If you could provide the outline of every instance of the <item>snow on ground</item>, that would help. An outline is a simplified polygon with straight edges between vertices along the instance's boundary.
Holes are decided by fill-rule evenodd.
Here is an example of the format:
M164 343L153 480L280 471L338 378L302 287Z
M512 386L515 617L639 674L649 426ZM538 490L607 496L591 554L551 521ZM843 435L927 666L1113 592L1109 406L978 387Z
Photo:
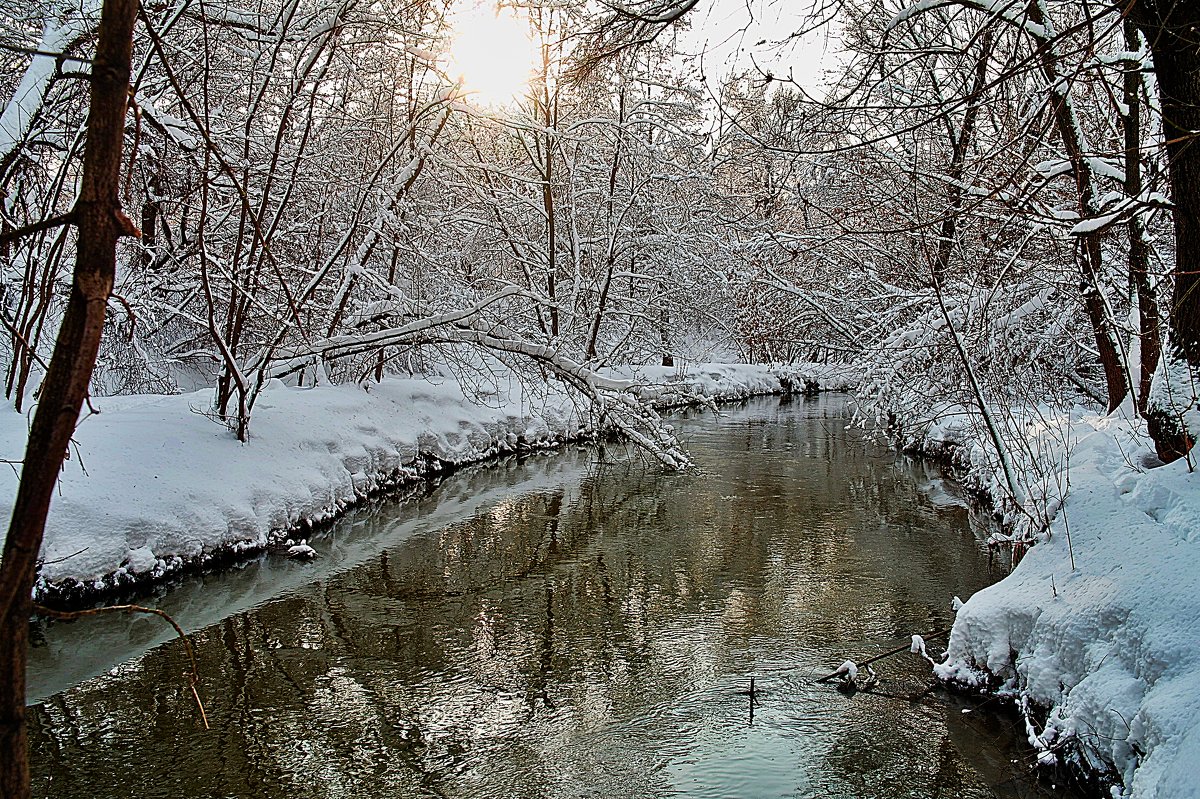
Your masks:
M533 399L515 378L499 381L505 388L481 397L468 397L457 381L391 378L366 390L358 384L295 389L276 381L266 388L254 410L249 443L239 443L229 430L204 415L211 404L211 390L175 396L125 396L93 399L100 412L81 420L48 518L36 595L42 598L65 591L79 598L139 581L153 581L217 557L246 556L271 548L286 554L288 532L330 519L368 495L396 484L418 480L424 473L482 460L501 453L558 445L587 434L587 423L567 396ZM835 388L849 378L831 368L705 365L687 368L624 370L652 398L667 381L714 401L782 391L786 382L830 380ZM11 462L20 461L30 419L11 410L0 413L0 453ZM5 514L10 511L19 478L15 467L0 477Z
M563 403L549 405L536 416L511 397L484 397L479 405L468 400L457 383L391 379L366 391L356 385L295 389L276 382L266 388L255 408L249 443L241 445L227 428L204 416L211 403L211 391L172 396L129 396L94 399L101 413L82 419L48 519L39 589L72 580L99 591L141 577L160 577L219 552L258 551L273 543L272 534L327 520L368 494L394 483L415 479L432 463L461 464L519 447L552 445L579 434L578 420ZM7 458L20 458L27 419L9 411L0 424L0 440ZM16 490L16 473L7 474L4 495L11 502Z
M612 369L612 376L647 384L647 388L641 392L643 396L655 397L674 383L685 383L689 392L718 402L738 400L757 395L778 393L784 391L800 393L821 390L843 391L855 387L861 374L853 368L843 365L810 363L769 367L753 364L720 364L706 363L683 367L653 366L628 367ZM669 406L678 403L668 398L663 404Z
M1029 433L1051 447L1069 440L1069 485L1064 503L1054 511L1048 534L1032 548L1009 577L975 595L958 611L945 662L934 667L941 678L1010 695L1028 712L1030 738L1045 764L1063 758L1118 775L1123 787L1115 787L1112 795L1151 799L1187 799L1200 796L1197 766L1200 761L1200 480L1186 460L1159 466L1138 425L1121 419L1086 416L1078 411L1062 415ZM934 438L946 439L948 427L934 424Z

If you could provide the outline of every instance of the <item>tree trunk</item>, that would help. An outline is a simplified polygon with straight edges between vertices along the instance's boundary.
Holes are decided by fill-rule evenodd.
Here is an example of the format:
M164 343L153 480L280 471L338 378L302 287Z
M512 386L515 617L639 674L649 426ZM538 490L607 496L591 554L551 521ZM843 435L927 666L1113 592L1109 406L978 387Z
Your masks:
M137 232L121 210L118 193L129 82L133 32L138 6L137 0L106 0L102 11L97 48L91 71L91 96L82 186L74 211L78 232L77 260L69 301L31 426L20 483L0 565L0 795L9 799L26 799L30 794L25 725L25 670L31 592L37 569L46 518L65 454L90 384L115 274L116 247L119 237Z
M947 190L948 202L939 234L937 255L933 268L934 286L941 287L947 273L956 241L957 222L963 207L963 189L962 184L967 156L972 146L976 120L981 104L987 77L987 66L992 53L993 39L991 28L986 28L981 35L980 54L972 79L971 87L961 125L956 136L952 126L948 131L952 154L947 172L949 179Z
M1060 72L1057 54L1055 50L1056 38L1049 25L1042 0L1031 0L1028 9L1029 20L1044 29L1046 34L1031 34L1037 47L1040 65L1048 87L1054 120L1073 171L1077 190L1080 218L1088 219L1097 217L1099 210L1091 166L1086 157L1081 128L1076 114L1069 81ZM1102 291L1103 256L1100 231L1093 231L1080 237L1081 292L1085 310L1090 323L1106 382L1107 412L1113 412L1128 394L1129 380L1117 342L1116 333Z
M1144 217L1135 213L1129 221L1129 261L1130 279L1136 293L1139 322L1138 334L1140 358L1136 403L1139 412L1145 415L1148 405L1152 381L1161 356L1160 318L1156 293L1150 281L1149 266L1150 249ZM1139 198L1144 188L1141 173L1141 95L1142 79L1139 63L1131 62L1126 65L1123 77L1123 102L1126 112L1122 115L1125 149L1125 190L1131 198ZM1126 18L1124 25L1127 50L1132 53L1139 50L1140 40L1135 22Z
M662 355L661 365L665 367L675 367L675 362L672 347L669 312L664 308L660 310L659 324L660 330L660 342Z
M1179 369L1189 369L1194 376L1200 371L1200 137L1200 38L1195 34L1200 27L1200 4L1192 0L1133 0L1128 12L1148 39L1159 88L1174 210L1176 264L1173 271L1174 285L1169 314L1171 350L1167 357ZM1180 419L1178 408L1152 405L1146 417L1160 457L1169 461L1185 455L1194 442ZM1190 398L1175 397L1186 403Z
M555 121L551 115L549 90L547 88L545 98L546 107L544 120L546 127L544 138L545 151L542 173L542 190L543 210L546 220L547 232L546 255L547 269L546 284L547 296L550 302L550 338L556 340L559 334L559 315L556 292L557 262L557 235L553 186L553 163L554 157L552 132Z
M608 242L605 263L605 273L588 339L586 356L589 361L596 360L598 353L597 348L599 335L615 270L615 264L618 254L619 223L615 214L615 194L622 161L622 146L624 139L624 134L626 99L626 87L623 82L618 91L618 111L616 121L616 132L612 162L610 166L606 207L606 227Z
M147 196L141 210L142 258L143 265L154 268L158 254L156 250L158 221L161 211L161 197L164 187L164 169L157 151L147 157L147 169L150 173L147 180Z

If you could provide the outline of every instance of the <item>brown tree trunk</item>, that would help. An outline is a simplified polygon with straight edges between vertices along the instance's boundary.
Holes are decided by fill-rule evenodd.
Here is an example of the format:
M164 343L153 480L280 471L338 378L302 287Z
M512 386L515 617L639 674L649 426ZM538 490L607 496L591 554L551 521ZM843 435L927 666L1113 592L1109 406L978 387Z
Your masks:
M1160 317L1156 293L1150 281L1149 266L1150 250L1144 218L1134 213L1129 222L1129 260L1130 278L1136 293L1139 318L1140 370L1135 401L1139 412L1145 415L1148 405L1152 381L1161 356ZM1123 76L1123 103L1126 109L1122 117L1125 148L1125 190L1131 198L1139 198L1144 188L1141 173L1141 95L1142 79L1139 63L1128 63ZM1132 20L1126 19L1124 25L1127 51L1138 52L1140 44L1137 28Z
M987 76L987 66L992 53L993 37L991 28L986 28L981 35L980 54L972 79L971 87L961 125L956 135L952 126L948 130L951 147L951 160L947 172L949 179L947 190L948 203L939 233L937 256L933 268L933 279L938 287L942 284L947 273L956 241L957 222L963 208L963 191L962 182L965 171L966 159L972 146L977 115L980 109Z
M609 173L606 213L606 226L609 239L606 256L605 273L588 339L586 354L588 360L596 360L598 353L597 348L599 335L613 278L618 251L617 243L619 238L618 224L615 213L615 193L622 160L622 146L624 138L626 88L623 82L618 91L618 108L613 157Z
M672 348L672 338L670 332L670 320L668 311L664 308L660 310L659 327L660 325L660 339L662 354L661 365L665 367L673 367L675 364Z
M1100 278L1103 272L1103 258L1100 231L1094 231L1080 237L1081 292L1085 311L1089 320L1106 383L1107 412L1113 412L1129 393L1129 379L1117 344L1116 333L1103 296ZM1091 167L1087 160L1069 83L1060 72L1053 35L1032 34L1038 53L1041 69L1048 85L1053 117L1074 174L1081 218L1090 219L1098 215L1098 205ZM1031 0L1028 7L1029 20L1045 29L1047 21L1041 0Z
M154 267L158 253L156 251L158 222L161 211L161 197L164 187L164 168L157 151L148 157L146 167L150 173L146 184L147 196L141 210L142 262L144 266Z
M115 273L117 239L137 232L121 210L118 193L129 82L133 32L138 6L137 0L105 0L102 12L96 53L91 70L91 96L82 186L74 211L78 232L77 260L69 301L31 426L20 483L0 565L0 795L9 799L26 799L30 793L25 726L25 670L31 592L49 506L66 451L89 387Z
M544 135L544 159L542 167L542 199L547 228L547 275L546 280L547 296L550 302L550 338L556 340L559 334L559 315L556 292L557 264L557 234L553 185L554 144L552 131L556 121L552 115L550 95L548 85L548 54L547 57L546 87L544 95L545 112L544 121L546 131Z
M1152 55L1159 88L1174 210L1176 261L1173 272L1174 286L1169 312L1171 351L1167 356L1181 368L1190 368L1193 374L1200 373L1200 35L1200 4L1192 0L1133 0L1127 10L1146 36ZM1194 443L1180 420L1177 409L1151 406L1146 417L1159 454L1165 460L1173 460L1185 454Z
M551 89L551 41L553 32L552 11L551 16L543 25L540 15L537 23L543 37L542 52L540 97L535 94L535 103L544 132L536 139L537 152L539 159L537 166L540 172L543 211L546 223L546 291L549 302L549 336L552 341L558 340L560 323L557 299L557 236L555 202L553 183L554 150L556 140L558 116L558 88Z

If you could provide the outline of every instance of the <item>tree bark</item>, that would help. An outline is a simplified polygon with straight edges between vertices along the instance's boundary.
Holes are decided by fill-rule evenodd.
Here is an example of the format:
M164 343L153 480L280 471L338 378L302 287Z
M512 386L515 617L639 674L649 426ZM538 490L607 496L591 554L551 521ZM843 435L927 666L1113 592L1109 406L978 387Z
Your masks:
M133 29L138 9L137 0L106 0L101 13L97 49L91 72L91 95L82 185L75 211L78 234L77 260L68 304L31 426L20 483L0 565L0 797L26 799L30 794L25 725L25 670L31 597L48 510L65 454L90 384L115 274L117 239L138 233L122 211L118 195L131 62Z
M1042 0L1031 0L1028 9L1029 20L1048 32L1031 35L1037 47L1041 69L1047 83L1054 121L1073 170L1081 219L1097 217L1099 209L1091 166L1087 159L1082 135L1071 92L1070 84L1061 73L1055 48L1055 35L1050 28ZM1093 231L1080 237L1081 292L1085 311L1089 320L1106 383L1107 412L1111 413L1118 408L1128 394L1129 378L1117 344L1116 333L1102 293L1103 256L1100 231Z
M1150 250L1144 218L1136 212L1129 221L1129 261L1130 279L1136 293L1139 321L1140 365L1137 388L1136 404L1139 412L1143 414L1147 411L1153 378L1161 356L1160 317L1156 292L1150 280L1149 268ZM1124 130L1125 156L1125 190L1131 198L1139 198L1144 188L1141 173L1141 96L1142 81L1140 63L1132 62L1126 65L1123 77L1123 102L1125 110L1121 117ZM1125 19L1124 26L1127 50L1132 53L1140 49L1140 39L1136 25L1131 19Z
M980 38L980 53L972 78L972 82L962 122L956 135L952 126L948 130L952 155L947 172L949 179L947 190L948 202L939 233L938 248L933 270L933 277L936 287L941 287L947 273L956 241L957 223L963 208L963 182L966 160L972 146L977 115L982 104L982 97L987 77L987 66L992 54L993 37L991 28L986 28Z
M586 355L589 361L596 359L598 354L597 348L600 331L613 279L618 252L619 223L615 213L615 198L617 182L621 167L624 137L626 98L626 86L623 82L619 87L617 99L618 104L613 155L609 173L606 209L606 231L608 235L608 243L605 262L605 273L588 339Z
M1171 351L1167 358L1196 375L1200 369L1200 33L1200 4L1192 0L1130 0L1128 12L1146 36L1153 58L1159 89L1174 211L1176 260L1173 272L1174 284L1169 313ZM1185 455L1194 442L1179 418L1178 409L1152 406L1146 417L1160 457L1169 461Z

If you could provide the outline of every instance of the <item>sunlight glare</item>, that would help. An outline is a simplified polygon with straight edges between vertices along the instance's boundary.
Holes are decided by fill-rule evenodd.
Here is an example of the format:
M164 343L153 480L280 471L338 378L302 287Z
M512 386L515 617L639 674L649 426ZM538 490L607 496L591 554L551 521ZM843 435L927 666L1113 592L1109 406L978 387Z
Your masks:
M449 51L450 76L460 81L469 99L479 105L496 107L511 104L527 90L534 70L536 49L529 33L528 24L514 15L513 11L484 2L470 5L457 11L451 19L451 45Z

